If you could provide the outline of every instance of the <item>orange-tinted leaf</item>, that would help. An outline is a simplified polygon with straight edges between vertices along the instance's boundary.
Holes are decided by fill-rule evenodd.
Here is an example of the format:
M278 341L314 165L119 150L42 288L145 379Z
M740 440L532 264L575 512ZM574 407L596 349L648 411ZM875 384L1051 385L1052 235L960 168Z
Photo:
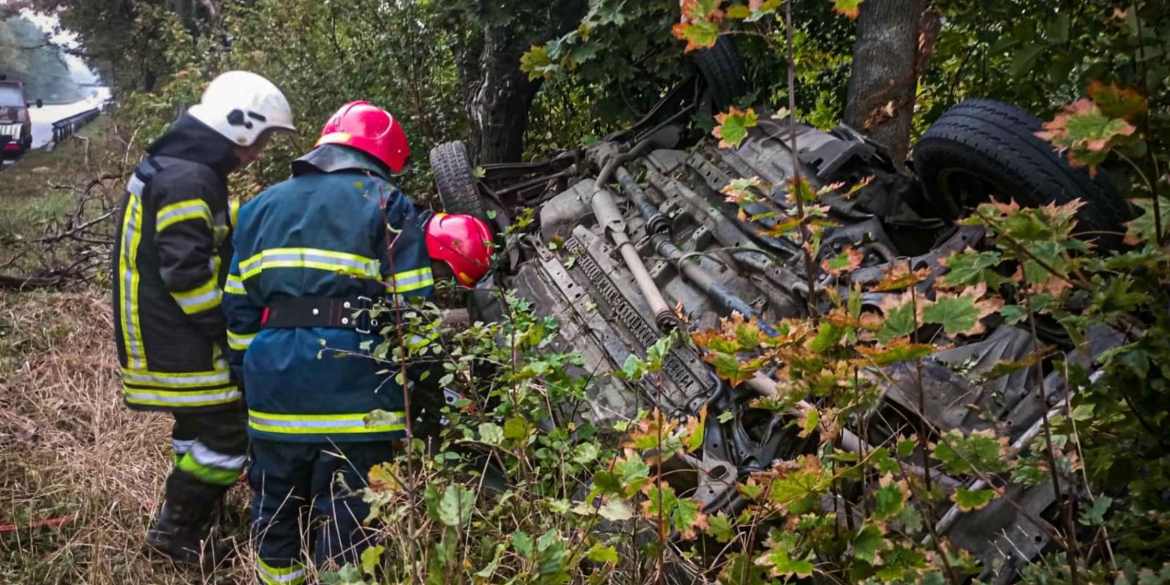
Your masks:
M751 107L744 111L739 110L733 106L727 112L716 115L715 119L718 125L712 132L713 136L720 139L719 148L736 148L747 138L749 129L757 126L758 115Z
M925 280L930 275L931 271L929 268L922 268L911 272L909 263L899 262L889 266L884 272L882 280L872 288L873 291L880 292L901 290L906 289Z
M816 407L806 402L802 402L799 406L801 414L795 421L797 425L801 430L797 435L801 438L807 438L818 426L820 417Z
M850 245L845 245L839 255L823 260L821 266L822 270L835 276L855 270L860 266L865 256Z
M705 403L699 410L698 416L688 418L682 429L680 439L688 452L694 452L701 448L704 440L705 424L707 413L707 406Z
M872 175L859 181L855 184L847 191L842 194L843 198L849 199L857 193L872 183L875 177Z
M685 22L676 24L671 29L672 34L677 38L688 42L683 52L690 52L696 49L713 47L719 35L719 25L713 22L701 21L703 22L689 23Z
M684 20L695 21L713 21L717 22L722 20L723 14L719 7L724 0L682 0L680 7L681 14Z
M796 229L801 224L798 218L788 217L780 221L777 221L772 227L767 230L762 230L758 233L774 238L778 238L782 237Z
M857 346L856 350L877 366L885 366L890 364L918 359L933 354L937 347L929 344L915 344L904 338L899 338L890 343L887 347L877 347Z
M749 178L744 178L734 179L719 192L726 196L726 202L739 204L747 202L753 202L757 200L755 190L767 188L758 177L754 176Z
M838 13L852 20L856 19L859 15L859 6L865 0L831 0L833 4L833 10Z
M1113 118L1122 118L1131 121L1145 113L1148 109L1148 103L1145 97L1133 89L1123 89L1113 84L1106 85L1094 80L1089 85L1088 94L1093 101L1100 109L1104 115Z

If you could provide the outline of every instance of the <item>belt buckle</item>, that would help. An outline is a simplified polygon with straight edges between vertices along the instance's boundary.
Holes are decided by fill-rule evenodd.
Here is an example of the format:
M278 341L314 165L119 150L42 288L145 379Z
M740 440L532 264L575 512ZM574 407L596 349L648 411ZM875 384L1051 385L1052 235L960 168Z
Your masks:
M360 303L359 308L359 313L356 318L355 329L359 334L371 334L371 326L377 326L377 321L372 319L371 312L373 304L373 299L365 296L358 296L357 299ZM364 322L365 327L361 326Z

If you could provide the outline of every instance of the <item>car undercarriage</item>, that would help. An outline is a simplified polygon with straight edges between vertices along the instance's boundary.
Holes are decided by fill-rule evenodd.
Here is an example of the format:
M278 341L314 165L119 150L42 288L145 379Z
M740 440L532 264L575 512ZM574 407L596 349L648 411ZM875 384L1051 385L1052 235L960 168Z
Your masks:
M648 348L672 330L705 331L736 313L766 325L809 315L810 283L817 292L814 304L825 303L825 290L860 288L864 305L878 312L887 293L872 289L894 265L929 272L916 291L932 297L934 280L947 272L943 260L954 253L986 245L984 228L957 224L961 212L993 197L1033 205L1083 198L1082 224L1116 226L1124 219L1124 203L1103 174L1090 179L1033 135L1040 121L1010 105L970 99L949 110L917 143L912 173L859 133L843 125L827 132L801 123L790 133L787 119L774 119L760 107L759 123L738 146L724 147L689 125L687 114L712 106L689 100L694 85L682 84L642 122L587 149L563 152L542 163L486 166L477 178L461 143L446 143L430 153L445 211L489 218L502 233L526 207L534 210L534 225L503 251L492 281L468 296L473 320L491 321L503 315L492 288L506 288L531 301L537 313L560 322L557 349L578 351L584 360L578 373L592 380L585 419L603 425L634 417L640 409L660 407L668 417L684 417L709 409L702 449L675 462L695 472L673 474L676 489L702 502L705 513L734 512L746 505L735 488L748 474L816 450L816 438L800 438L789 414L757 408L753 399L776 392L776 383L764 374L735 387L717 377L695 348L677 343L664 361L660 385L634 383L614 375L630 355L644 357ZM882 368L883 399L864 421L853 419L836 440L846 450L863 453L896 442L900 434L927 427L934 433L995 429L1018 449L1025 449L1039 431L1043 414L1060 407L1071 390L1046 359L1043 378L1031 367L976 384L1001 360L1021 361L1040 350L1027 330L991 316L982 335L935 340L950 347L922 360L920 373L906 362ZM981 558L987 582L1005 582L1049 546L1054 497L1051 483L1030 488L1012 487L1023 512L1002 501L963 515L948 502L936 511L936 532ZM793 234L772 237L780 217L767 211L791 207L786 188L795 176L807 179L828 224L810 271L804 252ZM1102 328L1076 351L1055 327L1039 329L1039 342L1069 349L1072 359L1091 370L1094 357L1121 342L1120 332ZM861 254L860 266L839 277L825 272L821 262L847 248ZM948 477L936 471L933 478L946 492L980 483L977 477ZM730 202L725 188L748 184L759 197L755 203ZM700 77L688 84L711 84Z

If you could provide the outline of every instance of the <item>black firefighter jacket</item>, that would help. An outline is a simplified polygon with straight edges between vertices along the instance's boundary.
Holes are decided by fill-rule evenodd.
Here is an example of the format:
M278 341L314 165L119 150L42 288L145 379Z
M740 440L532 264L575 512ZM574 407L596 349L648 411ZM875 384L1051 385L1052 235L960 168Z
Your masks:
M232 251L230 234L234 218L227 190L227 175L238 163L232 142L185 114L148 149L148 156L137 168L123 197L113 256L113 297L115 333L126 405L136 410L191 411L237 407L242 394L231 374L225 354L226 329L220 303Z

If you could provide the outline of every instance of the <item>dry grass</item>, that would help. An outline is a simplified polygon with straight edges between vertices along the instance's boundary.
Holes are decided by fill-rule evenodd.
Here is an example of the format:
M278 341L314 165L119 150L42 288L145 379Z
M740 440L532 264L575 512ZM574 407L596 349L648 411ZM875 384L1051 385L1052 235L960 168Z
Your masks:
M246 537L249 491L243 486L232 489L223 526L241 544L232 563L208 577L144 555L141 541L161 497L164 478L169 470L169 418L165 415L134 413L123 407L117 382L117 364L112 339L112 317L105 291L90 290L79 293L33 293L0 295L0 523L17 529L0 528L0 583L15 585L80 583L101 584L251 583ZM43 522L65 518L47 526Z

